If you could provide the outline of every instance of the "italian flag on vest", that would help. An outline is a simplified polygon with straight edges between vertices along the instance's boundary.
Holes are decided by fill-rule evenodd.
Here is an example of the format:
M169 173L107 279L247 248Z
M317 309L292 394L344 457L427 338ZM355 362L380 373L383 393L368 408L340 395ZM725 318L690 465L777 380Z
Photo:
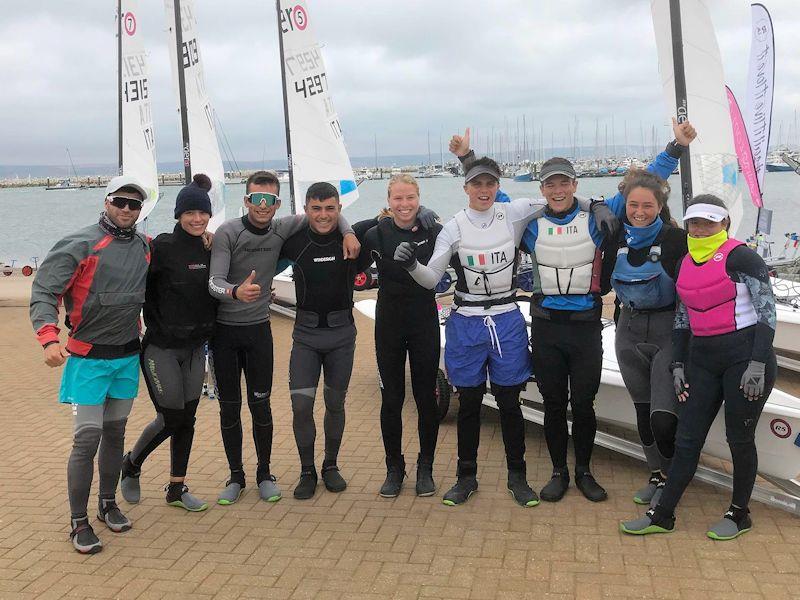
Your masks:
M487 262L485 254L479 254L477 255L468 255L467 258L468 266L485 265Z

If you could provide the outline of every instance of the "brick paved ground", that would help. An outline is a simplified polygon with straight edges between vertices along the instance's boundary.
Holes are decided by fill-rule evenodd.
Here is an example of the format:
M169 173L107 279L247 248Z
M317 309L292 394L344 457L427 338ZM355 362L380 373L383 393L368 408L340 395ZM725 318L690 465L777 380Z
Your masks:
M275 504L262 503L251 486L237 505L191 514L164 505L162 488L168 477L168 448L162 447L150 459L142 476L143 502L136 507L121 504L135 523L132 532L115 535L97 525L106 549L90 558L74 553L68 541L65 465L70 443L70 409L55 402L59 371L46 368L32 337L26 311L21 302L0 302L0 511L0 598L381 598L598 598L605 597L722 598L745 597L800 598L800 519L759 504L752 505L755 530L736 542L716 543L704 538L705 529L728 505L727 495L704 484L692 484L680 507L677 532L644 538L622 537L616 523L642 511L631 502L631 493L645 479L644 465L598 448L594 456L595 473L611 494L608 502L592 506L573 489L561 503L526 509L516 506L506 492L502 442L496 413L485 408L480 453L480 491L464 507L443 507L441 497L415 498L412 477L399 499L385 500L377 495L384 473L371 323L360 317L356 365L348 401L348 421L340 463L350 487L339 496L320 490L312 501L299 502L290 497L299 469L290 423L287 371L291 322L275 317L276 373L272 404L276 427L272 467L287 497ZM202 400L188 481L197 495L213 501L227 474L214 402ZM453 482L456 437L452 416L441 429L435 472L440 491ZM547 480L550 469L541 428L527 426L529 478L538 488ZM153 414L149 399L140 394L129 422L129 445ZM412 464L416 454L414 402L406 407L406 457ZM245 464L252 483L255 469L254 445L245 432Z

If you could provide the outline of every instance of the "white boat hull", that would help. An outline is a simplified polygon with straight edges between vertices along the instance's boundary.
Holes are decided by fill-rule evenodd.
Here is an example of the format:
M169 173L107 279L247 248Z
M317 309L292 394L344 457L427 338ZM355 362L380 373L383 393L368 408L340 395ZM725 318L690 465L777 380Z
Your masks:
M798 495L800 486L796 481L800 472L800 398L775 389L770 396L757 426L756 439L759 455L759 474ZM610 322L603 332L604 354L600 388L594 404L598 420L636 432L636 415L619 370L614 352L615 326ZM711 428L703 450L709 456L730 461L730 451L726 441L723 412L721 410ZM542 399L535 382L529 382L521 396L529 410L524 411L527 419L541 422L536 413L542 413ZM355 304L356 309L374 320L376 300L363 300ZM487 394L484 403L496 407L491 394ZM528 303L520 303L523 314L528 318ZM445 371L443 352L440 356L440 368ZM441 329L442 348L445 342L444 325Z
M800 306L800 283L778 278L772 278L773 290L776 298L777 326L773 344L778 354L792 353L800 355ZM800 370L800 364L795 357L788 359L779 356L779 365L796 370Z
M293 307L296 305L296 295L294 282L292 278L292 267L288 268L274 277L272 283L274 300L281 304Z

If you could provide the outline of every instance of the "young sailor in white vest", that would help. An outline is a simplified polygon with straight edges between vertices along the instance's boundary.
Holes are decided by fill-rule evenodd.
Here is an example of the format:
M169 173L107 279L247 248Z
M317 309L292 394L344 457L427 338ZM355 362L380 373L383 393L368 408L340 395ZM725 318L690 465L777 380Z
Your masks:
M567 463L568 430L567 425L567 405L572 411L572 435L575 454L575 483L586 498L595 502L607 499L606 491L596 482L589 469L596 431L594 400L599 388L602 366L601 281L603 234L590 213L576 203L577 175L571 163L563 158L551 158L543 164L540 172L541 190L548 203L531 221L523 237L522 248L532 255L534 288L531 303L532 329L531 344L536 381L544 401L544 431L553 466L552 480L541 490L541 499L554 502L561 499L568 489L570 478ZM696 136L689 121L679 124L672 122L676 138L646 169L666 179L676 167L683 148ZM619 217L623 217L625 200L621 192L605 203Z
M678 409L669 366L673 360L671 345L676 296L674 280L679 263L687 253L686 231L672 224L667 202L670 190L669 184L658 176L635 168L625 176L622 185L626 215L623 225L625 231L618 237L618 248L611 279L619 310L615 339L615 350L621 374L635 407L638 431L650 473L647 484L634 493L633 500L639 504L657 503L674 453L674 442L678 419Z
M622 531L631 534L667 533L674 530L674 509L694 475L707 434L720 408L724 404L726 435L733 463L733 484L731 504L721 519L709 528L707 536L717 540L730 540L750 530L752 526L748 506L756 477L758 460L755 438L757 424L775 381L777 367L773 344L776 322L775 301L766 264L758 254L739 241L728 237L730 218L723 202L712 194L694 197L684 216L688 230L688 253L680 264L676 285L678 296L673 335L673 383L678 400L683 403L675 441L675 453L665 486L657 505L640 518L619 524Z
M450 148L465 161L465 189L470 205L445 224L437 238L433 254L426 265L419 264L414 256L415 246L408 242L399 243L394 258L405 265L414 280L430 290L438 283L448 265L452 263L458 276L452 311L446 325L445 363L450 381L459 391L457 483L444 495L443 502L448 505L463 504L477 489L477 453L480 429L480 410L488 376L499 410L508 468L508 488L517 503L523 506L536 506L540 501L526 481L524 426L518 395L530 376L530 359L525 321L516 304L516 283L517 247L528 221L543 204L541 200L520 199L504 204L494 203L499 187L500 170L496 162L486 157L470 161L468 129L464 137L455 136Z

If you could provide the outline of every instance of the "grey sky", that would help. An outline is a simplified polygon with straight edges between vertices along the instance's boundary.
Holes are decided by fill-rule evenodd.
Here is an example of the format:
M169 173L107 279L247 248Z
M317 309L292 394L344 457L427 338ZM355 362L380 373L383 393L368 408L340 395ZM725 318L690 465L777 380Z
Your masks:
M626 122L629 144L641 144L640 121L648 134L653 124L665 138L667 130L648 0L461 0L457 1L309 0L311 17L325 57L332 93L352 156L372 155L375 133L380 154L426 153L426 132L430 129L433 152L438 155L440 129L445 140L453 132L471 124L482 138L493 127L504 131L507 118L513 135L518 117L543 126L546 147L552 136L562 146L577 115L583 145L594 146L596 117L600 119L601 140L614 115L617 144L622 144ZM0 24L0 164L63 164L67 145L77 163L113 163L116 159L116 50L113 0L2 0L3 18ZM200 46L210 96L238 160L274 159L285 155L274 2L270 0L195 0ZM150 91L154 106L159 161L179 160L178 126L170 71L163 1L140 0L138 22L150 52ZM795 140L794 111L800 107L800 58L795 47L800 34L797 0L766 0L775 28L777 57L773 141L783 120L782 138ZM750 7L746 0L708 0L720 42L728 83L744 102L750 41Z

